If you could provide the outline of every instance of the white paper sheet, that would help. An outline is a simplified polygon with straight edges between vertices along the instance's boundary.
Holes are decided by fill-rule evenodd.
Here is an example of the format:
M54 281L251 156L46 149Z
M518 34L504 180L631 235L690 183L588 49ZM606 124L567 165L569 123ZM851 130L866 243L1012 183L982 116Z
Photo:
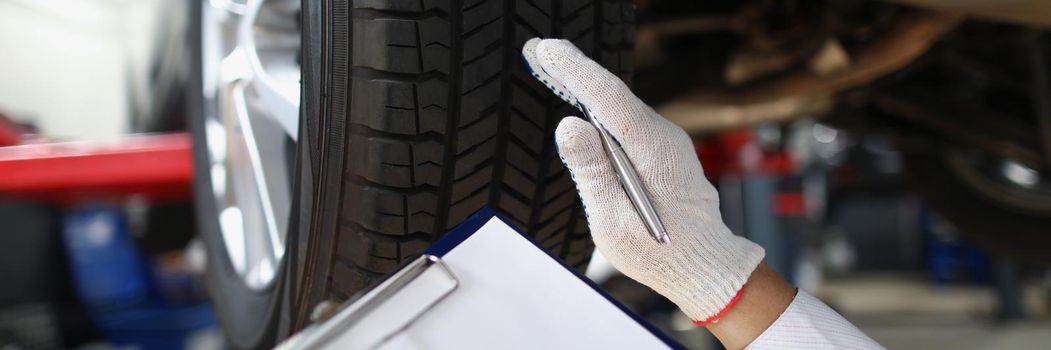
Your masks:
M411 349L653 349L669 348L662 341L549 256L497 218L492 218L473 235L441 258L459 279L459 287L407 328L398 328L404 317L389 314L398 307L377 310L360 323L368 326L366 331L356 330L356 335L330 344L332 349L377 348L386 350ZM437 296L434 283L412 283L395 297L433 299ZM394 334L380 342L372 341L386 334ZM417 305L428 300L416 300ZM411 304L403 299L400 303Z

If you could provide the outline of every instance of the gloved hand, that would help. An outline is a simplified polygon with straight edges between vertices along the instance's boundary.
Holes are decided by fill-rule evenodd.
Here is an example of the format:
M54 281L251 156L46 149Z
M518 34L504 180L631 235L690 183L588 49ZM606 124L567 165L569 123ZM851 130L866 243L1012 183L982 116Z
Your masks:
M576 99L598 117L609 132L619 141L639 173L670 236L671 244L658 244L650 235L621 186L615 170L604 152L597 130L585 120L574 117L563 118L555 131L559 153L572 175L585 208L595 245L616 269L673 301L697 324L703 325L716 321L738 298L746 281L764 257L764 250L754 243L731 233L721 219L717 192L705 177L689 136L680 128L662 117L636 97L622 81L586 56L568 41L533 38L523 47L523 56L534 71L534 75L571 103Z

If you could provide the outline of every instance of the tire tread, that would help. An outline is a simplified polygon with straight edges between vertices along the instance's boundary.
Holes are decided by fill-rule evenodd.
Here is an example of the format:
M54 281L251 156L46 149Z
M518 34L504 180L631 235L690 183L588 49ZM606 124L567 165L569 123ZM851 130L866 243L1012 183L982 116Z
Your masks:
M585 268L593 248L583 211L569 175L560 162L553 141L553 129L561 118L576 112L534 81L519 61L518 50L526 39L533 37L570 37L580 48L626 80L630 77L633 8L629 1L614 0L538 1L398 1L354 0L349 8L354 48L351 53L349 110L341 213L329 290L332 297L341 300L375 283L487 203L576 268Z

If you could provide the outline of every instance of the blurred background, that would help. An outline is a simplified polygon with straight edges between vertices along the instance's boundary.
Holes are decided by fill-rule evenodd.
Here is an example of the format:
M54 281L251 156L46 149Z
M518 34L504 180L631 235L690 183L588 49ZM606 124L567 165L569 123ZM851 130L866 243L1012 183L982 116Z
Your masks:
M1045 348L1051 341L1051 174L1051 38L1044 28L1051 23L1051 7L1040 1L820 1L764 0L691 2L637 0L633 17L632 88L642 99L692 134L707 177L719 188L724 219L733 231L764 246L769 264L798 287L816 295L886 347L894 349L952 348L957 349ZM226 177L212 169L193 169L193 151L211 142L189 136L187 119L199 117L186 102L195 75L192 62L201 23L189 2L153 0L0 1L0 187L0 349L90 348L209 349L227 346L207 289L208 250L198 237L192 189L195 176ZM586 275L689 348L720 348L704 328L696 327L668 301L619 274L596 253ZM298 114L299 99L281 93L299 91L298 41L289 60L262 59L275 88L250 96L250 104ZM246 285L270 286L276 257L262 255L250 266L237 268ZM202 2L204 7L243 14L253 1L215 0ZM274 163L294 167L294 153L282 137ZM285 40L277 30L288 23L276 22L241 26ZM236 26L220 21L218 40L235 37ZM279 122L251 128L261 135L286 127ZM215 63L243 71L251 63ZM289 194L273 194L288 209ZM280 85L291 68L291 85Z

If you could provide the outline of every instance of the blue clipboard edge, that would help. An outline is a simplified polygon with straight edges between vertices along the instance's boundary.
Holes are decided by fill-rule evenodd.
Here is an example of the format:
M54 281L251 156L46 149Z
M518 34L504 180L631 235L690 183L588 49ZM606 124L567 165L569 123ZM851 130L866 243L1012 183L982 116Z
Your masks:
M651 323L621 303L603 290L591 280L571 267L563 260L542 247L532 238L510 223L505 217L488 206L484 206L471 215L461 223L449 231L422 253L441 257L469 238L492 218L496 217L512 228L536 247L560 264L564 268L574 274L577 278L585 283L600 295L630 317L671 348L676 349L687 349L662 332Z

